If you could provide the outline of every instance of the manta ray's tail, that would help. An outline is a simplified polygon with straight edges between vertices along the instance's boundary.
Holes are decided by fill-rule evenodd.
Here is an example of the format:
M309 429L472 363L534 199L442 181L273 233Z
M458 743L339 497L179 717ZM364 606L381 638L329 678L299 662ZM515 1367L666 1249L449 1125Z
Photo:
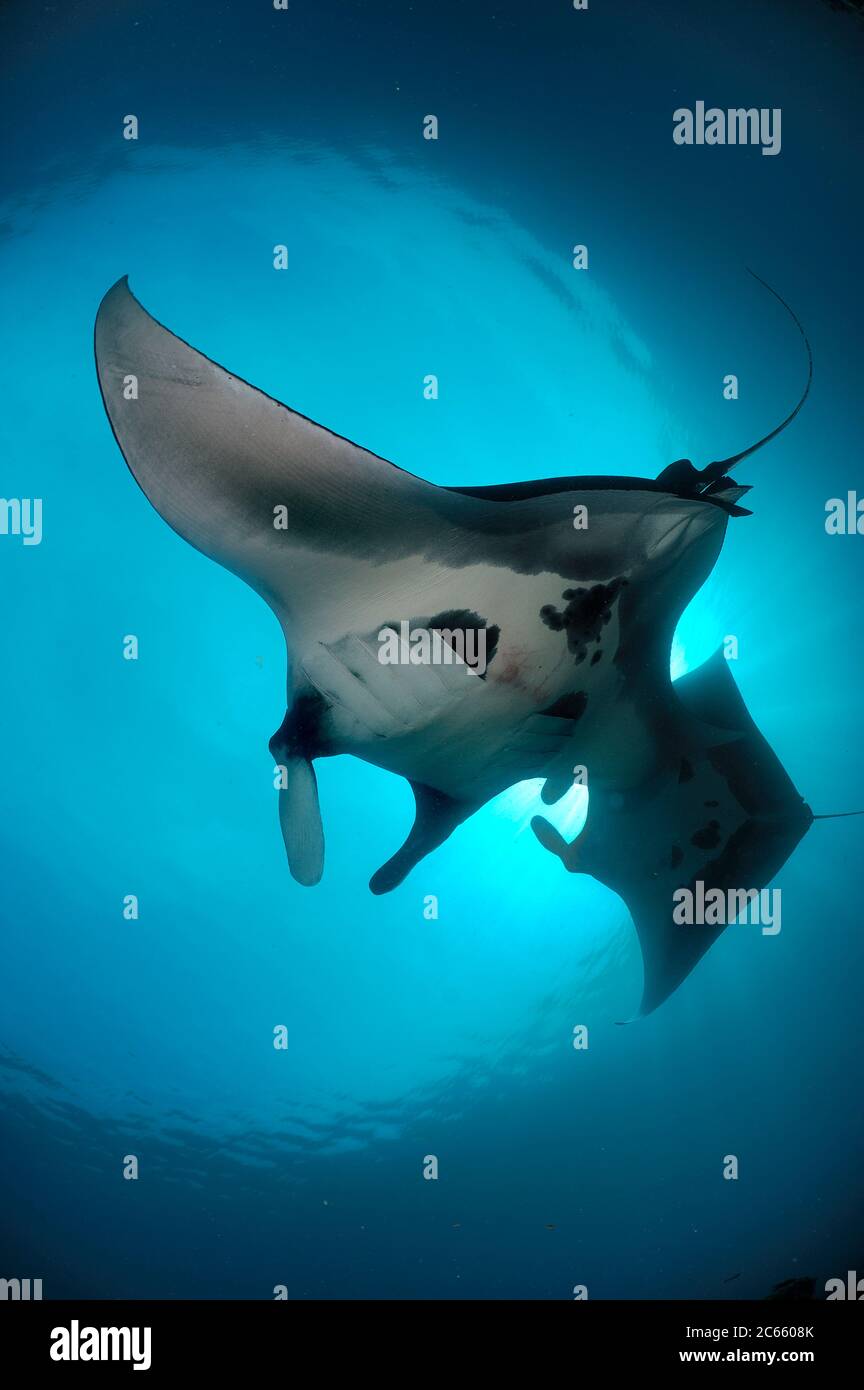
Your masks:
M798 317L786 301L765 281L753 271L748 268L748 272L773 295L786 310L799 330L806 349L808 361L808 377L803 393L791 413L776 427L760 440L737 454L723 460L712 462L701 471L700 476L709 485L714 483L738 463L778 436L797 416L809 395L813 374L813 359L811 346L806 333Z

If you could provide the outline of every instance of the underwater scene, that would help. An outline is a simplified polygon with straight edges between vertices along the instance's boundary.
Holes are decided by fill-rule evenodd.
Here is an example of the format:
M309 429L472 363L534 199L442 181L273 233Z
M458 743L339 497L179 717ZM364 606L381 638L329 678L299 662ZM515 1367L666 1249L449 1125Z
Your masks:
M863 1261L861 1047L864 748L861 733L864 482L861 449L862 6L819 0L615 2L156 0L37 5L8 0L0 13L5 160L0 203L3 806L0 810L0 1277L40 1282L44 1299L761 1300L791 1280L818 1296Z

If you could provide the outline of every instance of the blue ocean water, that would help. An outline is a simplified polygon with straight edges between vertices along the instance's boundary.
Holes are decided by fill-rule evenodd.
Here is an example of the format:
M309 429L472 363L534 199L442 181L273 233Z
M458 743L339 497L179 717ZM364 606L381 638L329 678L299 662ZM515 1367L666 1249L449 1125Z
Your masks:
M843 7L814 2L650 5L395 4L119 4L86 0L70 8L9 3L0 17L9 154L0 220L3 496L43 498L43 543L0 537L4 667L0 999L0 1276L42 1277L46 1296L269 1298L279 1284L294 1298L568 1298L577 1283L599 1298L760 1297L786 1277L838 1275L862 1260L860 1052L862 820L817 822L782 871L783 929L775 938L732 926L656 1015L623 1029L639 998L642 960L625 906L601 884L566 876L528 830L538 787L519 785L468 821L390 896L372 898L367 878L400 845L412 817L406 784L346 757L317 764L328 853L323 883L308 891L288 876L266 742L284 715L285 651L274 617L250 589L183 543L152 510L127 471L102 410L92 359L92 323L103 292L123 274L152 314L213 359L314 419L437 484L477 484L578 473L655 474L683 454L702 464L747 447L791 409L806 376L801 339L745 266L774 283L806 325L816 364L812 395L793 428L741 467L755 515L733 522L718 567L680 622L672 673L698 666L730 633L739 639L733 673L758 724L815 812L864 807L860 727L862 538L825 534L825 500L860 487L860 253L863 23ZM783 109L783 152L673 145L671 111L696 101ZM575 243L590 247L589 271L571 268ZM739 1181L722 1181L723 1156L739 1156ZM722 399L725 373L740 376L740 399ZM439 140L421 138L426 113L439 116ZM139 897L140 919L123 920L124 895ZM589 1050L572 1049L575 1025L589 1026ZM141 643L137 663L121 658L128 633ZM139 140L121 138L128 113L139 116ZM426 374L439 376L439 400L423 399ZM272 269L278 243L288 245L288 271ZM139 1157L139 1180L123 1181L128 1154ZM438 920L423 917L426 894L439 898Z

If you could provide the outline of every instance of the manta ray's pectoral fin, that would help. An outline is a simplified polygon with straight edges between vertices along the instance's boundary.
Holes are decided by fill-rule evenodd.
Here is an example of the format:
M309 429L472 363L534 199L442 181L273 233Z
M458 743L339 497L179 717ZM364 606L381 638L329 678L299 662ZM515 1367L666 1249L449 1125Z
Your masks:
M595 778L591 785L588 824L591 833L569 844L540 816L531 823L539 840L573 872L586 872L618 893L629 909L639 936L644 966L644 989L638 1018L649 1014L676 989L727 924L744 919L757 932L764 908L773 915L773 897L761 892L776 876L811 823L813 816L749 715L721 653L675 683L666 694L672 712L656 730L660 760L654 774L634 788L618 789ZM773 920L766 927L774 935Z
M477 805L465 803L427 785L411 782L416 804L414 824L404 844L373 876L369 885L372 892L378 896L397 887L417 863L446 840L454 829L477 809Z

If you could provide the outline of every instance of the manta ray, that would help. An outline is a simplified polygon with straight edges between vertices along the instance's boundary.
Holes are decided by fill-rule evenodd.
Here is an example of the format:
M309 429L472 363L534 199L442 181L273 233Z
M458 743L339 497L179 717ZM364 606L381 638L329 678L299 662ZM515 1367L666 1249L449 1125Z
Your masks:
M183 539L248 583L273 610L284 632L288 656L286 713L269 746L280 772L279 819L291 874L301 885L315 885L323 874L324 842L314 763L319 758L349 753L409 780L416 802L415 821L403 845L370 879L372 893L387 893L483 804L524 779L543 779L542 800L548 806L564 796L583 767L590 797L587 826L571 844L541 815L531 821L537 840L572 872L590 874L621 896L635 922L645 967L640 1017L650 1013L684 980L724 925L676 925L672 898L678 889L761 890L777 874L815 818L747 711L722 652L673 683L669 653L678 619L717 561L730 520L750 515L728 470L778 435L798 414L811 387L813 357L802 325L782 299L807 345L808 384L792 413L774 430L741 453L698 470L687 458L672 463L655 478L581 475L481 486L440 487L413 475L268 396L175 336L142 308L123 277L103 298L95 323L95 364L106 413L130 471L156 511ZM433 633L453 660L382 661L381 633L405 631ZM469 637L484 644L483 669L459 658L455 648Z

